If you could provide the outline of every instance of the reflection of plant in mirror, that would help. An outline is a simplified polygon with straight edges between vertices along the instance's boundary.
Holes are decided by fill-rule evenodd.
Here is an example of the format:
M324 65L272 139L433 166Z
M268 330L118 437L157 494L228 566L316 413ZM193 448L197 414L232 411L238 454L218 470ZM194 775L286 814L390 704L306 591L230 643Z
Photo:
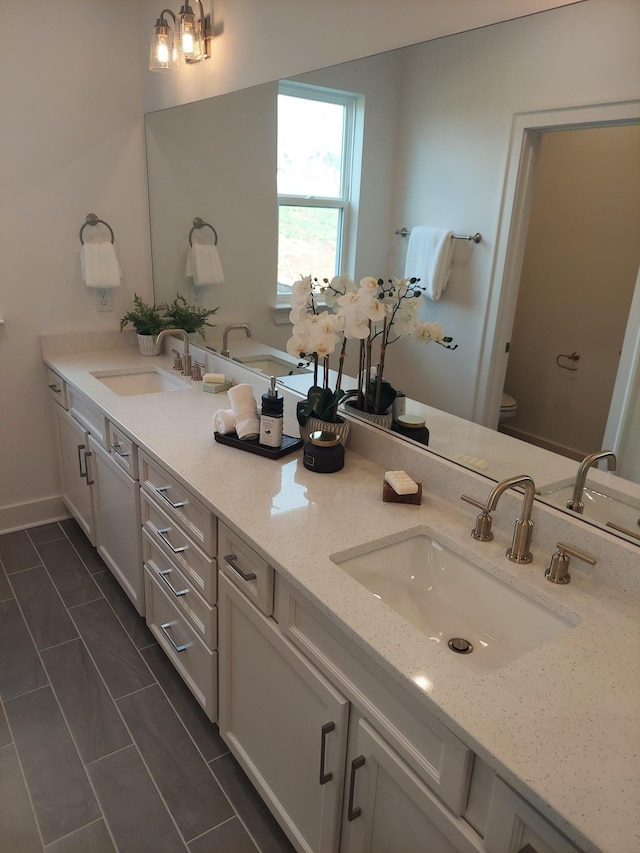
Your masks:
M164 306L149 305L143 301L141 297L134 293L134 310L129 311L120 319L120 331L123 331L124 327L129 324L133 325L138 335L158 335L167 325L164 315Z
M178 292L176 298L172 303L163 303L160 307L165 313L168 327L181 329L188 333L198 333L205 340L204 327L213 325L207 322L207 318L217 312L219 308L209 309L200 308L188 304L187 299Z

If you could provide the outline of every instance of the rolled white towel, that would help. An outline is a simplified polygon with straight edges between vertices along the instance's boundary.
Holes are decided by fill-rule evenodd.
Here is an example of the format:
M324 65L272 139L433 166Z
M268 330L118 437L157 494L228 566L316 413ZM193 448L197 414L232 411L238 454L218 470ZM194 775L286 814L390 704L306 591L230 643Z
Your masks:
M236 427L235 415L231 409L222 409L215 412L212 422L214 431L223 434L227 434L233 432Z
M257 406L252 387L247 383L243 383L228 389L228 394L235 420L235 426L237 434L240 439L253 439L259 436L260 427Z

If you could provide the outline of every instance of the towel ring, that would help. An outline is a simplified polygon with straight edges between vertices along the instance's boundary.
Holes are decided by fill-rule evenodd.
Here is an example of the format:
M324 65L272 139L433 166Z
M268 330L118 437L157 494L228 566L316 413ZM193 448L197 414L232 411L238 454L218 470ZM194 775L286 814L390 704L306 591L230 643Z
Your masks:
M89 213L86 217L86 219L79 232L79 238L82 245L84 245L83 232L87 225L92 226L99 224L103 224L109 230L112 244L114 243L114 233L110 225L105 221L100 219L93 213Z
M192 235L194 230L203 228L204 227L210 228L212 230L214 237L214 245L217 245L218 240L218 236L216 231L214 227L200 218L201 217L196 217L193 221L193 226L190 231L188 237L190 246L192 246Z

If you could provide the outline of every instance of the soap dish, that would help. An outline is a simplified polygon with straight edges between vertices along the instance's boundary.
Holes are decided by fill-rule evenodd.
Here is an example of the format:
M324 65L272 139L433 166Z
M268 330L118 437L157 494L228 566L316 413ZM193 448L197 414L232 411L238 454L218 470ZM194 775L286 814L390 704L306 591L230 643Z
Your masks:
M398 494L385 479L383 482L383 493L382 498L384 502L392 502L399 503L420 505L422 500L422 483L417 483L418 488L417 492L403 495Z

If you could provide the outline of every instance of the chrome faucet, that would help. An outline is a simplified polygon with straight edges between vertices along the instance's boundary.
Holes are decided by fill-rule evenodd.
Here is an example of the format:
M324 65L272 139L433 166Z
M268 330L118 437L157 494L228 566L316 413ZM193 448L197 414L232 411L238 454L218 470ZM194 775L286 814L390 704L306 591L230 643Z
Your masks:
M182 375L191 376L192 370L191 361L191 357L189 349L189 340L188 335L183 329L164 329L157 335L156 343L159 345L164 337L170 334L181 336L184 343L184 351L182 361Z
M485 504L463 495L462 499L480 508L482 512L476 517L476 525L472 533L472 537L480 541L490 541L493 537L490 513L494 511L501 496L507 489L517 486L523 486L524 496L521 514L516 519L511 548L507 549L506 556L512 561L518 563L530 563L532 559L530 548L533 529L533 522L531 518L535 493L535 485L533 479L528 475L519 475L504 480L496 485L490 493Z
M608 471L616 471L616 459L615 454L611 451L601 451L586 456L580 464L576 477L572 497L566 504L567 508L576 512L582 514L584 510L584 504L582 500L588 470L595 465L601 460L606 458Z
M223 333L223 338L221 354L222 356L229 357L230 353L228 347L228 335L231 330L244 330L247 338L251 338L252 334L250 328L247 324L236 324L234 325L230 325L224 328Z

